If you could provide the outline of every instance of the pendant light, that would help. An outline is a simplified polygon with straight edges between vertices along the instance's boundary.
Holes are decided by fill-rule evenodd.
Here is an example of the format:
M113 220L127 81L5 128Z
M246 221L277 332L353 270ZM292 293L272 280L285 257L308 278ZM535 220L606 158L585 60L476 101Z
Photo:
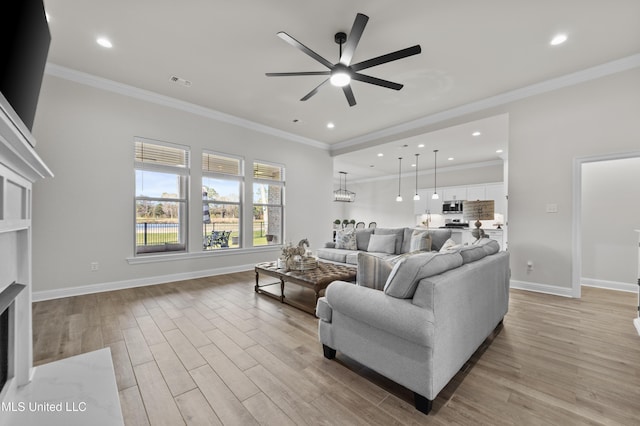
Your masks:
M437 155L438 149L434 150L434 192L431 198L435 200L440 198L437 192Z
M401 182L401 165L402 157L399 157L399 167L398 186L398 196L396 197L396 201L398 202L402 202L403 200L402 196L401 195L401 186L400 188Z
M418 158L420 154L415 154L416 159L415 168L416 168L415 173L415 184L416 182L415 189L415 194L413 198L414 201L419 201L420 199L420 197L418 193Z
M340 180L339 189L334 191L334 201L339 202L354 202L356 193L347 190L346 182L346 178L347 172L340 171ZM342 186L342 177L344 174L344 189Z

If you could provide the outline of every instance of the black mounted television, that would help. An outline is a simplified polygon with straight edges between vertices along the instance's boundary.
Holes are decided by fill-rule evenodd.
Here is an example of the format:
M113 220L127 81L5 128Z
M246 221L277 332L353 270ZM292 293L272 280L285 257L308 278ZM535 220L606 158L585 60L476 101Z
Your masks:
M31 133L51 39L50 33L42 0L6 0L0 18L0 94L0 105L14 122L17 117ZM21 123L15 123L19 128Z

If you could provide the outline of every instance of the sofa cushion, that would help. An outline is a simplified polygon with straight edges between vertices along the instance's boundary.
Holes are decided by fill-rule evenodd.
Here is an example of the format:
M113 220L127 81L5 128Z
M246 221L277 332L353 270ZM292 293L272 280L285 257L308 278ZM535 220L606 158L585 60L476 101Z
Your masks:
M374 235L394 235L396 238L395 245L395 249L394 254L398 254L402 253L402 248L404 229L406 228L374 228Z
M482 246L488 256L496 253L501 250L498 241L488 238L482 238L475 244L478 246Z
M360 250L367 251L371 235L373 234L374 228L369 228L365 229L355 229L357 249Z
M393 268L394 264L386 259L363 252L358 253L356 285L372 288L382 291L386 283L387 279Z
M457 243L451 239L447 239L442 245L438 251L443 253L446 252L450 250L453 250L457 248Z
M396 236L391 234L387 235L371 235L369 244L367 250L369 252L378 252L383 253L394 254L396 245Z
M342 249L330 248L318 248L317 251L317 256L322 259L330 261L343 263L347 263L347 256L351 254L356 253L357 255L357 251L351 251Z
M361 251L349 251L345 259L345 263L353 265L357 265L358 260L358 256Z
M451 238L452 233L452 229L430 229L429 232L432 238L432 245L431 250L435 251L439 251L442 246L444 242Z
M357 250L357 244L355 230L351 229L342 229L337 231L336 236L336 248L339 249L353 250Z
M406 299L412 298L418 284L421 279L436 275L451 269L459 267L463 264L463 259L459 253L442 253L426 252L404 257L396 263L388 278L383 291L388 295L393 297Z
M487 256L487 253L483 247L478 245L472 244L474 245L467 245L460 248L459 252L462 257L464 265L465 264L479 260Z
M420 251L430 251L431 249L432 238L428 231L429 230L414 230L411 235L410 239L410 243L409 252Z

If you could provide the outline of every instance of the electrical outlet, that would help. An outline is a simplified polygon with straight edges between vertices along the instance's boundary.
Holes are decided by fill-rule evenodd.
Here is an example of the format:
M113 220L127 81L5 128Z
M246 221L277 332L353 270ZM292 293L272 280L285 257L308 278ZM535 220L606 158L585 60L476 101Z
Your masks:
M98 271L99 267L99 263L97 262L91 262L90 267L91 271L93 272Z
M527 261L527 269L528 271L532 271L533 269L533 262L531 261Z

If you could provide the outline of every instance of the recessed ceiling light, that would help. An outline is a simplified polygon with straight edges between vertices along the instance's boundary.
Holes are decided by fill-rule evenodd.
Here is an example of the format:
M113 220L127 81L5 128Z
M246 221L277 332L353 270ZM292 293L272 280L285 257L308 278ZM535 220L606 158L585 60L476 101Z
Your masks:
M567 40L567 35L562 33L554 36L550 42L550 45L557 46L555 45L559 45L563 43Z
M411 164L411 167L416 167L416 166L415 162L414 164Z
M113 45L112 44L107 38L101 37L96 40L96 41L98 44L106 48L112 48Z
M377 155L378 157L382 157L385 155L382 153L378 153Z
M496 153L501 153L504 151L502 149L498 149L497 151L496 149Z
M453 161L454 159L454 157L450 157L449 156L448 161Z
M419 143L418 148L424 148L425 145L424 144L420 144Z
M327 124L327 128L332 129L335 127L334 123L330 122L328 123Z
M476 131L472 133L472 136L476 136L476 137L481 135L481 132L477 131Z

